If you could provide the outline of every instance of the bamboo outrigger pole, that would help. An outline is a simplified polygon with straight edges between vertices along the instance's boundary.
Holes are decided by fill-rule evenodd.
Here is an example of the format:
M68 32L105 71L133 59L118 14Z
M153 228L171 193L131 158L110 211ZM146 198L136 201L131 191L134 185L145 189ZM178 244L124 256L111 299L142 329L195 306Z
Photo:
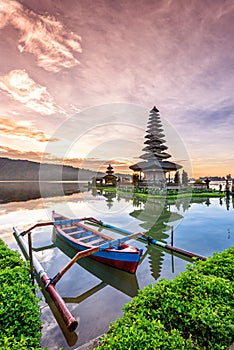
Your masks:
M149 244L152 244L182 255L192 258L197 258L201 260L206 260L206 257L181 249L160 241L156 240L150 236L149 236L142 233L141 234L137 239L141 239ZM123 229L122 229L112 225L104 223L92 217L87 217L89 218L84 218L81 220L85 220L90 222L101 227L104 227L118 231L127 235L129 235L133 233L127 230Z
M77 327L78 323L76 319L73 314L69 311L64 301L57 291L54 284L51 281L46 272L33 253L32 252L33 265L36 272L52 299L55 303L67 327L69 331L73 332ZM23 235L29 232L32 228L22 233L22 235L14 226L13 231L14 229L14 235L17 241L19 242L23 249L27 257L29 258L30 254L29 249L27 243L24 238ZM46 224L42 224L38 226L45 226ZM50 225L51 223L47 223L48 226L48 224ZM35 228L36 224L35 226L33 228Z
M56 290L55 285L68 270L72 265L80 259L96 253L101 250L104 250L111 247L115 245L119 245L124 242L132 238L138 237L141 233L135 233L128 236L130 237L124 237L120 239L112 240L99 246L84 250L79 252L65 265L63 269L56 274L53 278L49 278L47 274L39 262L33 254L31 246L31 231L37 227L47 226L50 225L54 225L54 222L46 222L44 223L38 223L26 230L21 233L14 227L14 234L16 239L21 245L27 257L30 258L30 263L32 266L32 259L33 261L33 265L39 277L43 283L46 289L57 306L64 320L67 327L70 331L74 331L77 327L78 323L74 316L71 314L63 300ZM28 246L24 238L25 234L30 234L30 243Z

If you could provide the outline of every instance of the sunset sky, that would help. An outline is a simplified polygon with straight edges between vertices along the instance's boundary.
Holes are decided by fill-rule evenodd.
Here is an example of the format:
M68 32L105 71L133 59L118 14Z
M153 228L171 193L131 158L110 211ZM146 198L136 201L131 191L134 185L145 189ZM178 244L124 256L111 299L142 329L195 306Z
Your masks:
M128 166L138 161L142 151L149 112L155 104L159 109L172 161L180 162L192 177L234 174L234 0L97 0L39 0L0 0L0 151L1 157L48 162L64 162L70 165L102 171L110 161L116 172L130 171Z

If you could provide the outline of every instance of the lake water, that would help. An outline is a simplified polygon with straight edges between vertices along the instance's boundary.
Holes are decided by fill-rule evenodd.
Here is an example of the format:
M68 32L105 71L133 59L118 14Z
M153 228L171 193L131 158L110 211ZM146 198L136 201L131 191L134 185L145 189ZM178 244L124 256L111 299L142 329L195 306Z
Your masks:
M77 217L92 216L105 222L133 232L145 232L157 239L171 244L171 236L173 231L174 246L208 257L213 253L222 251L234 244L234 207L233 198L213 198L181 199L176 201L162 200L140 200L133 198L127 193L123 196L112 194L88 191L85 184L67 183L44 183L39 186L37 183L0 183L1 196L0 209L0 236L13 250L18 248L12 233L12 227L16 225L20 232L36 223L50 220L52 209L73 218ZM66 349L72 349L103 333L108 329L109 323L122 315L122 307L137 293L138 289L155 282L162 278L173 279L179 273L184 270L189 260L171 253L166 252L154 246L147 246L139 241L131 241L132 244L144 249L143 259L135 276L92 261L88 258L81 260L72 267L55 286L79 322L77 331L69 334L52 303L50 309L44 299L40 302L43 327L42 347L47 347L51 350L61 348ZM72 252L54 240L53 232L51 227L43 227L35 230L32 235L36 256L51 278L68 262ZM111 232L115 238L120 234ZM38 198L42 192L44 198Z

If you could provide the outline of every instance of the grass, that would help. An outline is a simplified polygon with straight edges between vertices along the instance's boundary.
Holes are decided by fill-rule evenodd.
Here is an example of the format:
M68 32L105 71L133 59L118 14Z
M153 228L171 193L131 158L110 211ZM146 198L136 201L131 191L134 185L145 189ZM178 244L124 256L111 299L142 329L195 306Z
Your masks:
M174 200L182 198L194 197L207 198L221 198L226 196L227 193L213 190L193 189L195 190L187 189L189 190L183 189L179 190L179 191L171 189L161 193L163 191L156 189L152 189L142 188L142 189L131 187L126 186L126 189L115 187L100 187L101 190L105 191L105 193L116 193L120 194L131 193L133 197L147 199L145 198L160 199L170 199ZM99 188L93 187L98 190Z

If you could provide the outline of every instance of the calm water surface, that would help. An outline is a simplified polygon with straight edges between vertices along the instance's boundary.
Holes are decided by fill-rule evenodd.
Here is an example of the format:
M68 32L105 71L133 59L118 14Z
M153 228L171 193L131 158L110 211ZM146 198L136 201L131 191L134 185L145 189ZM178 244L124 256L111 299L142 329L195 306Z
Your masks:
M187 199L175 201L155 200L140 201L132 198L127 194L120 196L105 193L89 192L83 188L81 193L76 187L69 185L64 194L62 190L53 184L46 184L41 191L48 194L43 198L38 198L40 190L36 184L21 184L14 185L0 185L1 192L0 217L0 236L13 250L18 248L12 233L12 227L16 226L21 231L37 222L50 220L51 212L55 210L73 218L77 217L92 216L110 224L135 232L144 231L157 239L171 244L171 237L173 229L174 246L208 257L214 252L220 252L234 244L234 205L232 199L196 199L191 200ZM109 323L122 315L122 307L137 293L138 289L155 282L161 278L173 279L179 272L184 271L188 260L163 251L153 246L148 246L138 241L131 241L135 245L145 250L142 262L139 266L136 275L132 275L95 262L87 258L74 265L62 278L57 285L58 290L79 322L76 332L68 333L63 323L52 304L52 312L44 298L40 303L43 328L42 347L47 347L52 350L61 347L65 349L72 349L105 332L108 328ZM51 227L36 229L32 236L36 256L51 278L70 260L68 259L74 253L56 241ZM115 238L119 235L114 232L110 232ZM23 194L22 200L19 193ZM28 197L24 197L27 191Z

